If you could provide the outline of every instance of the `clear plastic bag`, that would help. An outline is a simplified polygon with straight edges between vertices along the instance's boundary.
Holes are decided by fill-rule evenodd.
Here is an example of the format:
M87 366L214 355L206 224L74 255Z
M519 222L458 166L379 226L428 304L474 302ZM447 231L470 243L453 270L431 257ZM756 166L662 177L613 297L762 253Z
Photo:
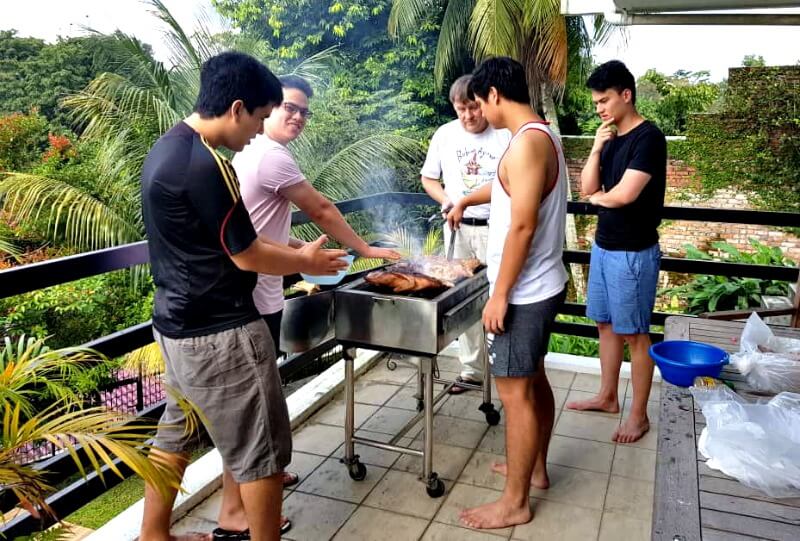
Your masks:
M746 376L747 382L755 389L760 391L776 393L784 391L795 392L800 392L800 340L779 337L775 337L770 329L760 318L757 314L753 313L748 319L742 334L740 344L740 352L731 356L731 364L741 373Z
M726 386L717 385L709 387L692 387L691 392L702 410L707 423L699 439L698 450L708 459L707 464L710 468L719 470L750 487L758 489L775 498L800 497L800 394L784 392L777 395L767 402L749 403Z

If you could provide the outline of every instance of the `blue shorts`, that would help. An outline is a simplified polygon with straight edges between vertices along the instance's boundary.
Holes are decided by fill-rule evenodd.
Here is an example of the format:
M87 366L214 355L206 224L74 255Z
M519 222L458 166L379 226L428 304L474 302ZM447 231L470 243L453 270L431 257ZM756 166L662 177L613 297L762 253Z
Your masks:
M592 248L588 282L587 303L587 317L599 323L611 323L614 334L623 335L645 334L649 332L651 315L654 306L661 256L661 252L658 244L637 252L629 251L613 251L605 250L596 244Z

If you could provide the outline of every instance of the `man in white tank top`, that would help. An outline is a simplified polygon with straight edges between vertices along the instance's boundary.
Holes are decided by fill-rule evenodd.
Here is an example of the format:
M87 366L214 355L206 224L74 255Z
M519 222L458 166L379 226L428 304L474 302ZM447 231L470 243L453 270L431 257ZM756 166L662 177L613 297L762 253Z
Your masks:
M468 527L486 529L503 528L528 522L532 517L529 501L530 486L545 490L550 486L546 466L548 446L554 419L554 397L544 370L544 360L553 323L565 297L567 274L562 262L568 185L565 162L560 142L530 107L525 72L519 63L508 57L486 59L474 72L469 89L491 125L499 129L507 127L514 135L498 166L497 178L491 185L470 194L457 203L447 218L457 224L467 206L491 202L487 262L490 285L490 298L483 312L483 323L488 335L491 368L506 417L506 464L495 464L491 469L507 476L503 494L497 501L462 511L460 520Z

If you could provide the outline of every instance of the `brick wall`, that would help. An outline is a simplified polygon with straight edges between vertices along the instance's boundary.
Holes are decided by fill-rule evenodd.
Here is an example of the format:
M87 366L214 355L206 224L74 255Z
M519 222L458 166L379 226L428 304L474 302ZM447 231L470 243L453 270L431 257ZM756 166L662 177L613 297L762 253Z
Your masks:
M712 241L724 240L744 251L752 251L748 240L752 237L767 245L780 247L785 255L796 262L800 262L800 237L771 227L755 225L696 222L674 220L664 222L660 230L662 250L665 254L679 256L685 254L683 244L691 244L701 249L707 249ZM747 194L731 189L718 190L712 197L700 196L693 170L681 161L671 159L668 163L666 204L672 206L724 208L740 210L754 208L750 203ZM568 168L573 192L578 192L578 181L585 159L568 159ZM584 240L593 239L596 220L592 219L585 229Z

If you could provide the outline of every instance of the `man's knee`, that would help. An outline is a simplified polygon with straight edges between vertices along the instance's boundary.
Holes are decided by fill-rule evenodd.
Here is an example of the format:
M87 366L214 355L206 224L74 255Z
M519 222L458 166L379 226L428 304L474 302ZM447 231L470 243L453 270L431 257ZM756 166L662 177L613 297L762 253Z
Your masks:
M643 347L649 347L651 344L650 336L646 333L639 334L633 334L621 335L624 342L628 344L628 346L632 348Z
M497 377L495 380L500 397L502 401L533 401L533 377Z

